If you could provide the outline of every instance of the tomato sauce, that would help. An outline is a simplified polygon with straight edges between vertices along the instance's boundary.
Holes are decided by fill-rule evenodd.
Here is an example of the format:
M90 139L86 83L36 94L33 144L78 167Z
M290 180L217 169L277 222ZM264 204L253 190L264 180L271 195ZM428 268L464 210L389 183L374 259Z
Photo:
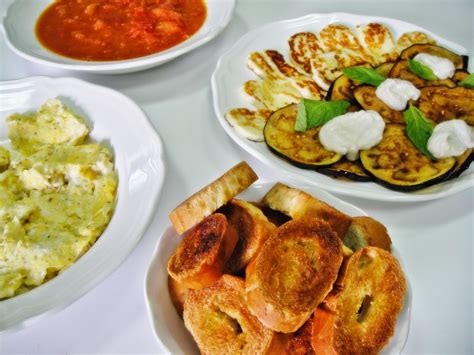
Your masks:
M182 42L198 31L205 21L207 11L204 0L57 0L40 15L36 25L36 34L41 44L50 50L60 55L75 59L91 61L107 61L122 60L144 56L165 50Z

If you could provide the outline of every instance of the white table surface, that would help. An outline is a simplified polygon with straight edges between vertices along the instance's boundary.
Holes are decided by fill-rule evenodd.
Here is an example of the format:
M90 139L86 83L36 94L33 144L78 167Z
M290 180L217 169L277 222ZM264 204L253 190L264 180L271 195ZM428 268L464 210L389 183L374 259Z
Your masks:
M474 0L402 0L316 1L239 0L234 17L227 29L212 42L186 55L160 67L139 73L113 76L89 75L54 70L30 63L14 55L0 37L0 80L21 78L34 75L73 76L119 90L134 99L145 111L162 137L166 150L167 176L154 220L138 246L120 267L98 286L69 307L23 330L4 335L0 340L0 354L33 353L162 353L151 330L145 307L143 288L144 277L156 242L168 224L167 213L186 197L222 173L237 161L248 160L262 180L277 180L283 176L280 172L267 168L235 145L218 124L212 108L210 77L219 56L247 31L268 22L301 16L309 13L342 11L360 14L388 16L415 23L464 46L474 55L473 26ZM410 333L405 352L414 354L437 353L474 353L473 306L473 256L474 218L473 207L474 195L472 189L442 200L407 204L375 202L361 199L342 197L386 224L392 236L394 244L401 254L413 289L413 308ZM0 0L0 14L12 0Z

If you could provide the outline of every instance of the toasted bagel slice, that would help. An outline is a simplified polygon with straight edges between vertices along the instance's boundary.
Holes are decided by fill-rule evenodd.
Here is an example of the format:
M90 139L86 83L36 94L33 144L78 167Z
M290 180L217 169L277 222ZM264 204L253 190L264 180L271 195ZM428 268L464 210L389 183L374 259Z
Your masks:
M215 284L210 287L198 290L191 290L186 299L183 316L185 325L193 336L202 354L278 354L283 352L287 344L287 337L277 333L263 326L256 317L251 314L246 305L244 280L230 275L223 275Z
M342 243L328 223L316 218L303 218L296 220L292 220L277 228L264 244L256 259L247 266L246 273L246 291L248 306L251 311L264 325L273 330L285 333L291 333L300 328L330 291L336 279L343 259L342 252Z
M294 333L293 334L290 339L286 351L285 355L315 355L316 353L312 346L312 336L313 322L313 318L309 318L303 325L303 326Z
M183 309L186 295L189 289L183 285L178 282L170 276L168 276L168 288L171 300L176 310L180 317L184 316L183 315Z
M341 239L343 239L351 223L352 218L329 205L300 190L289 187L281 183L277 183L263 198L263 203L272 209L277 210L289 216L294 219L297 219L304 216L309 217L314 217L322 219L328 223Z
M236 246L232 254L225 267L225 272L233 274L241 270L252 260L253 260L269 236L277 227L269 222L266 217L260 209L248 202L240 200L234 199L221 210L226 216L229 222L237 231L238 239Z
M391 248L391 239L384 225L371 217L363 216L358 217L353 217L350 227L345 236L343 241L345 245L354 251L366 246L375 246L386 250L390 252Z
M323 354L377 354L387 343L394 332L397 317L402 308L406 291L406 282L398 261L388 251L375 247L365 247L354 253L348 260L344 267L339 281L342 287L335 295L329 307L321 307L317 309L314 316L313 339L313 347Z
M238 239L237 233L233 227L228 223L227 219L223 214L215 213L204 220L184 234L183 238L168 263L168 274L184 286L192 289L196 289L210 286L219 279L223 272L225 264L232 254Z
M171 221L178 234L181 234L201 221L229 201L235 196L247 188L259 178L247 163L243 161L233 167L220 177L194 194L174 209L169 215Z

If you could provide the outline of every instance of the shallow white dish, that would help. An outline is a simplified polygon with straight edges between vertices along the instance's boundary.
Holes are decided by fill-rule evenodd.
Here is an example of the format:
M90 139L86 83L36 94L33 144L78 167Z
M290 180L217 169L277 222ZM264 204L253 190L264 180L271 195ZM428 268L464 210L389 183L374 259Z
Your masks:
M15 0L8 9L3 19L2 25L7 44L17 54L33 62L61 69L108 74L115 74L139 71L163 64L200 46L208 42L220 33L231 20L236 0L206 0L207 10L207 17L203 25L198 32L182 43L167 50L148 56L126 60L104 62L75 60L55 54L44 47L38 42L34 32L35 25L39 16L47 6L55 0Z
M162 143L159 137L141 109L129 98L111 89L91 84L72 78L58 78L34 77L20 80L0 82L0 144L8 144L5 117L12 113L36 110L48 98L59 98L83 116L91 129L90 138L96 142L102 142L110 147L114 154L114 162L119 181L116 207L110 223L91 249L69 268L48 282L24 294L0 302L0 332L15 329L28 325L50 313L60 310L76 300L94 287L123 262L141 238L153 216L162 186L165 174Z
M287 40L290 36L301 31L319 32L325 26L332 23L343 23L353 27L358 24L366 24L372 22L379 22L388 26L397 39L403 32L414 31L422 31L433 37L441 45L461 54L466 54L466 49L418 26L398 20L382 17L354 15L343 13L332 13L328 14L313 14L299 18L271 23L249 32L245 35L226 53L219 60L212 77L212 84L214 107L218 119L227 134L242 148L263 162L281 171L285 171L292 179L317 186L333 192L375 200L394 201L417 201L437 199L451 195L474 186L474 165L457 178L416 192L399 192L387 189L375 183L366 183L339 180L308 170L298 168L278 157L267 148L264 142L259 143L248 140L241 136L229 125L224 116L230 109L240 107L250 107L242 91L242 87L245 81L255 79L255 75L247 66L247 58L250 52L268 49L276 49L287 56L288 50Z
M167 264L169 259L174 252L180 241L174 229L170 226L159 239L155 249L154 254L145 279L145 298L152 328L157 339L163 349L172 354L200 354L191 335L186 329L183 321L177 313L171 301L168 290L168 283ZM407 293L404 306L398 318L394 335L381 354L388 354L401 353L408 337L410 323L411 301L412 303L411 289L408 282ZM364 211L339 199L325 191L313 186L300 184L296 186L312 195L351 216L358 216L367 215ZM260 201L275 183L256 183L237 197L251 201ZM392 250L397 258L403 266L402 260L397 252ZM288 182L284 182L291 186L295 186Z

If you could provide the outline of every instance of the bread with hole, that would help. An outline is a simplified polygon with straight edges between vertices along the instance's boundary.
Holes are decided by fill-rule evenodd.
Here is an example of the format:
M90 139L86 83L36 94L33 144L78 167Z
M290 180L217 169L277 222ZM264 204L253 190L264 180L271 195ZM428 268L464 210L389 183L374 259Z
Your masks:
M266 326L278 332L291 333L300 328L309 318L315 309L331 290L336 279L343 259L342 252L342 243L329 224L320 219L303 217L297 220L292 220L277 228L267 240L255 260L248 265L246 271L246 292L249 310Z
M397 259L384 249L373 247L364 247L353 254L347 261L344 266L338 281L340 288L330 295L329 302L324 302L323 307L319 307L314 314L313 339L312 345L320 354L376 354L380 352L394 333L397 318L403 307L407 287L403 272Z
M281 183L277 183L264 197L262 202L270 208L281 212L295 219L303 217L314 217L319 218L327 222L342 240L343 239L351 223L351 217L345 214L324 202L314 197L303 191L289 187Z
M224 205L238 194L247 188L259 178L247 163L243 161L233 167L220 177L197 192L176 207L169 215L172 224L178 234L182 234L208 216Z
M175 252L170 259L168 263L168 272L171 277L184 286L192 289L196 289L210 286L221 277L226 263L232 254L237 243L238 238L237 233L233 227L228 223L227 218L222 214L216 213L211 215L189 230L184 234Z
M267 328L248 310L246 302L244 281L237 277L229 275L223 275L216 283L207 288L190 291L186 298L183 316L186 328L190 331L202 354L247 354L251 355L258 354L282 354L287 345L287 337Z

